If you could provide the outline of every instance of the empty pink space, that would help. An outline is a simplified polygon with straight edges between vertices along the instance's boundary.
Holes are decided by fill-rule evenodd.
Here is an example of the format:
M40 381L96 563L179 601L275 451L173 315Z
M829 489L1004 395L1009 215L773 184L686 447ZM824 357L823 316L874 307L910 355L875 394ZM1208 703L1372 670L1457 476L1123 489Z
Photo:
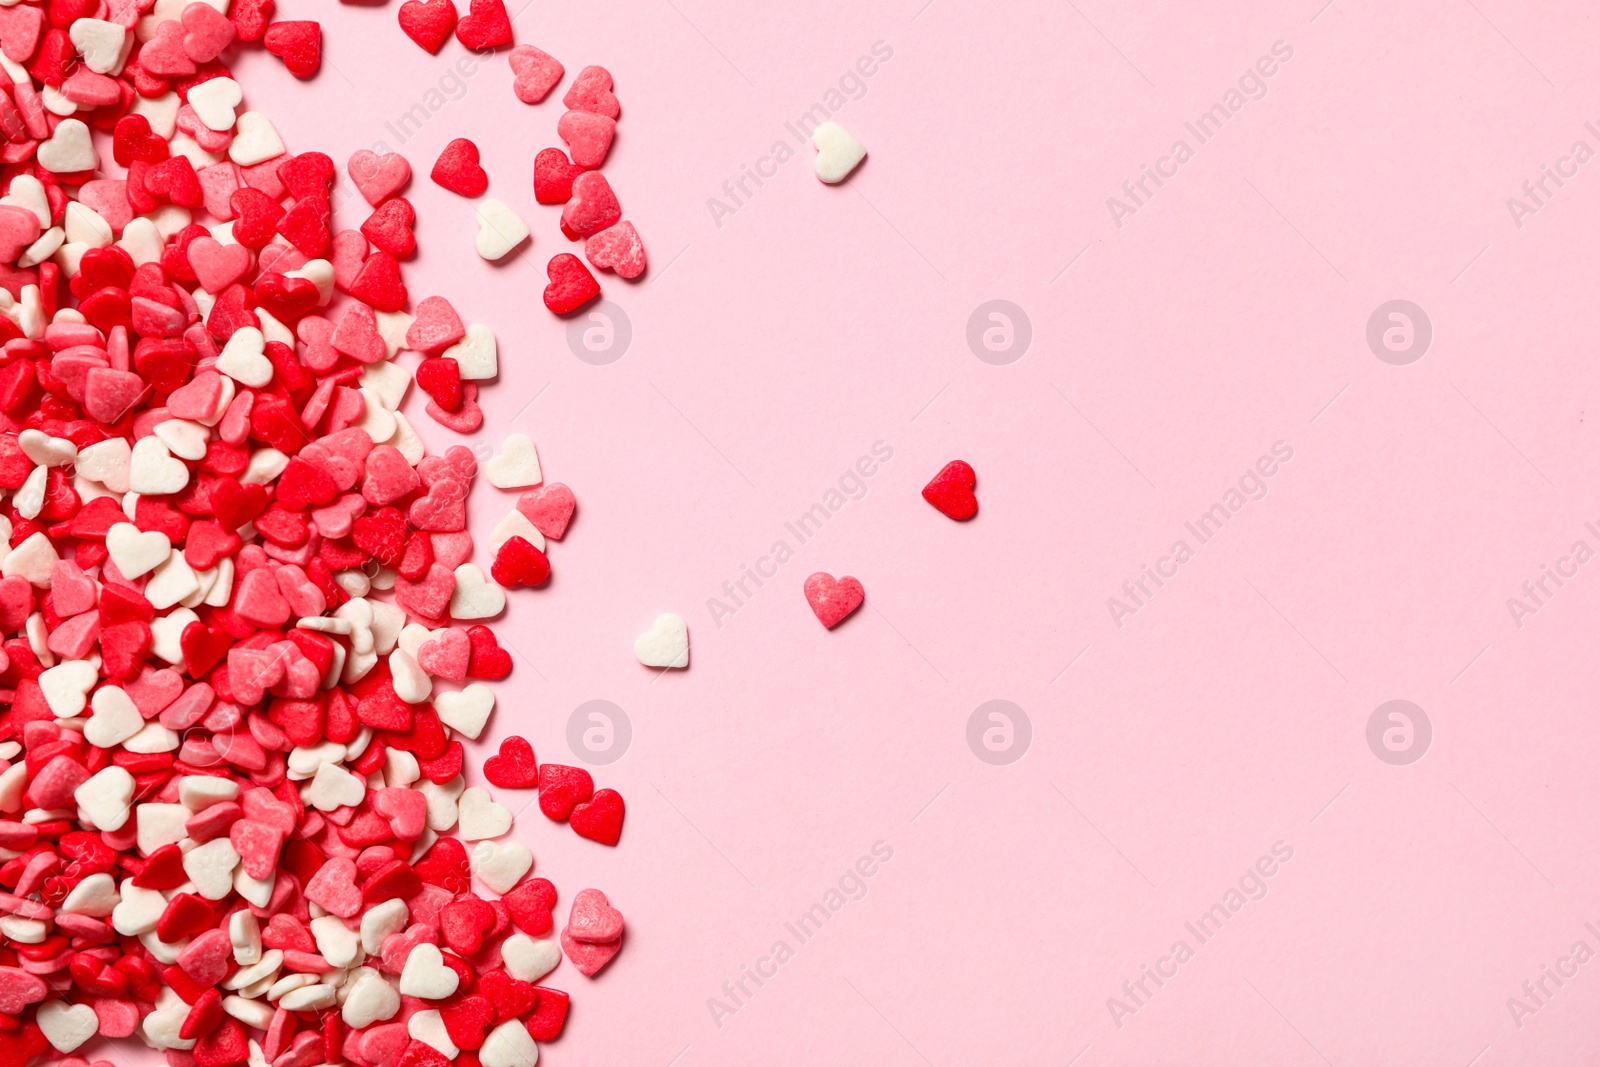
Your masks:
M540 1051L546 1064L1307 1064L1549 1065L1588 1062L1600 988L1595 612L1600 611L1600 455L1595 436L1600 99L1590 7L1491 0L977 4L961 0L824 0L777 6L714 0L507 0L516 39L560 59L567 78L539 105L518 100L505 50L477 58L452 39L431 56L400 33L398 5L279 0L279 15L324 23L324 68L306 84L260 53L238 62L250 107L270 113L290 147L405 154L420 254L406 280L496 331L501 361L474 444L524 432L580 503L545 590L515 595L498 632L518 658L474 761L521 733L543 761L583 766L628 799L626 829L610 850L527 815L514 831L565 895L598 887L627 918L626 949L592 982L565 965L551 980L575 994L566 1034ZM550 256L577 249L533 191L533 156L559 142L560 95L587 64L611 70L622 114L605 173L650 256L637 281L599 273L605 302L560 320L540 304ZM458 136L478 144L489 190L530 224L532 245L491 266L474 253L475 203L426 180L435 158ZM869 154L845 183L820 184L807 132L825 118L849 130ZM691 666L662 673L635 661L632 642L664 611L688 621ZM865 602L831 631L818 623L802 589L813 572L859 579ZM973 467L978 514L958 523L923 500L923 486L955 459ZM470 502L474 529L500 521L509 495L481 486ZM431 448L459 438L420 418Z

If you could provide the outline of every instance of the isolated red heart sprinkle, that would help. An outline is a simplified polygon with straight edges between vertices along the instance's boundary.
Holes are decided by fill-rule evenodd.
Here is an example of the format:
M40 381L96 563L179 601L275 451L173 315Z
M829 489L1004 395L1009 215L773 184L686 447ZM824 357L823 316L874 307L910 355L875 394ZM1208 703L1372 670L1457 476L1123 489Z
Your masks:
M266 30L263 40L264 46L269 53L279 57L293 76L302 80L311 78L319 71L321 59L321 25L314 21L281 21L272 23Z
M456 138L448 143L433 167L430 177L436 184L466 197L474 198L485 192L488 186L488 174L479 164L480 157L478 148L470 139Z
M575 832L581 836L614 847L619 841L625 814L624 802L620 794L610 789L602 789L595 792L590 801L576 805L570 813L569 822Z
M561 253L551 259L547 268L550 281L544 290L543 299L548 309L558 315L570 313L599 296L601 292L598 282L578 258L570 253Z
M534 751L527 740L517 735L513 735L502 740L498 754L490 757L485 761L483 769L486 779L495 785L504 788L533 788L539 784L539 770Z
M512 26L502 0L471 0L469 14L459 19L455 28L457 39L466 47L475 51L480 51L512 42Z
M805 597L816 616L826 628L831 630L857 609L865 599L863 585L855 578L848 576L836 579L824 572L817 572L808 577L804 584Z
M406 0L399 9L398 18L402 30L421 47L431 53L437 53L457 25L457 11L452 0Z
M979 506L973 490L976 483L976 476L972 467L964 461L956 460L947 464L922 490L923 498L947 516L955 520L964 521L976 515Z

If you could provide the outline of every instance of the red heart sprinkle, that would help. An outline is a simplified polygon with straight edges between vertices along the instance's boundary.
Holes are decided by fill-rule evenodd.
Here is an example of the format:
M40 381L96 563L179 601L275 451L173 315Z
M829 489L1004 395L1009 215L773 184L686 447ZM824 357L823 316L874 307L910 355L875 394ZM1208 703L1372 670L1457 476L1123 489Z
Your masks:
M824 572L817 572L808 577L804 585L805 596L814 613L826 628L831 630L857 609L865 599L863 585L855 578L846 576L836 580Z
M951 519L962 521L972 518L978 512L978 503L973 491L976 483L976 476L972 467L964 461L956 460L947 464L922 490L923 498Z

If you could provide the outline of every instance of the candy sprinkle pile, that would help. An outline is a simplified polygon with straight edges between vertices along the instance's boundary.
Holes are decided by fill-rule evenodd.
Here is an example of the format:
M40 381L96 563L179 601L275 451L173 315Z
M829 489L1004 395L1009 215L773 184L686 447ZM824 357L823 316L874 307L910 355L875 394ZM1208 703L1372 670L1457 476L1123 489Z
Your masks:
M350 1062L365 1067L530 1067L565 1024L569 994L537 983L567 958L590 977L622 946L623 917L597 889L577 892L557 940L554 885L535 876L529 847L507 839L513 812L470 778L461 739L481 736L512 658L482 621L503 611L507 590L547 581L546 540L563 536L575 503L565 485L544 484L532 442L513 436L486 468L494 486L526 491L490 537L490 576L475 566L465 503L479 464L465 446L431 456L399 408L415 376L433 419L463 433L478 428L477 384L498 374L494 335L433 295L411 308L399 261L411 252L406 161L357 152L350 175L375 212L360 231L333 229L334 162L321 152L291 153L219 58L238 41L259 41L301 78L321 64L318 24L272 22L272 0L236 0L230 17L211 4L140 0L7 1L0 9L0 277L0 819L0 1067L73 1053L93 1038L140 1038L175 1067L309 1067ZM539 809L589 839L616 845L625 815L622 798L579 769L538 763L527 740L509 737L483 771L497 789L539 789ZM395 360L401 349L423 354L415 373Z

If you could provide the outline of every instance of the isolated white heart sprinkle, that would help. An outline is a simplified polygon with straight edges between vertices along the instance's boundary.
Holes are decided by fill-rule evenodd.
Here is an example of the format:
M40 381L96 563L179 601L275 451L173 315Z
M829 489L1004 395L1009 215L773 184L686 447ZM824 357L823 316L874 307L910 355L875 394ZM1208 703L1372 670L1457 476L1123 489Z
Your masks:
M131 580L148 573L169 559L171 544L167 535L158 531L143 531L130 522L120 522L111 526L106 535L106 545L109 556L123 577ZM154 438L145 438L140 442L150 441Z
M514 888L533 866L533 856L527 846L515 841L502 842L482 841L475 846L472 855L472 871L491 889L502 896Z
M857 139L837 123L829 121L818 126L811 137L818 154L815 161L815 173L821 181L831 184L842 182L866 156L866 149Z
M411 951L402 970L399 988L400 994L431 1000L441 1000L452 996L458 988L459 978L455 971L444 965L441 951L437 946L425 942L415 946Z
M459 365L461 379L466 380L481 380L495 377L498 372L497 345L493 332L486 326L479 324L467 325L462 341L444 350L442 356L455 360Z
M534 1067L538 1060L538 1047L522 1022L514 1018L490 1031L478 1053L482 1067Z
M473 682L459 691L441 693L432 702L441 722L453 729L475 740L479 737L495 704L494 692L484 684Z
M146 725L136 705L124 690L116 686L104 686L95 692L92 702L92 715L84 727L84 739L96 747L109 749L121 744L139 732Z
M189 469L182 461L174 457L161 439L152 434L137 441L132 450L130 459L129 484L131 491L142 494L161 495L178 493L188 485L190 478Z
M462 793L459 803L459 836L465 841L474 841L498 837L509 831L512 824L512 814L508 809L494 802L487 790L481 787L469 787Z
M687 625L682 618L672 613L663 613L656 618L651 630L638 636L634 644L634 651L638 660L647 667L684 668L689 665L689 646Z
M502 957L508 974L522 981L535 982L554 969L561 959L560 951L555 941L550 939L536 940L523 933L515 933L506 939L502 946Z
M58 174L67 174L94 170L98 165L98 158L92 143L88 126L81 120L74 118L66 118L59 123L50 139L39 144L35 154L38 164L46 170Z
M542 481L542 474L535 445L529 437L520 433L511 433L504 439L501 452L490 460L484 468L488 482L497 488L505 489L522 488L536 486Z
M253 388L262 388L272 381L274 370L272 363L264 354L265 339L260 330L254 327L244 327L235 331L225 345L215 364L215 370L227 375L242 385Z
M476 211L479 230L475 240L475 249L481 257L489 261L499 260L528 239L529 229L522 219L507 205L499 200L490 198L478 205Z
M455 584L448 608L450 616L458 620L490 618L500 614L505 608L505 591L501 586L490 581L476 565L464 562L454 570Z
M242 101L242 89L233 78L222 77L208 80L192 87L187 94L187 101L204 124L213 131L224 132L232 129L236 121L235 109Z

